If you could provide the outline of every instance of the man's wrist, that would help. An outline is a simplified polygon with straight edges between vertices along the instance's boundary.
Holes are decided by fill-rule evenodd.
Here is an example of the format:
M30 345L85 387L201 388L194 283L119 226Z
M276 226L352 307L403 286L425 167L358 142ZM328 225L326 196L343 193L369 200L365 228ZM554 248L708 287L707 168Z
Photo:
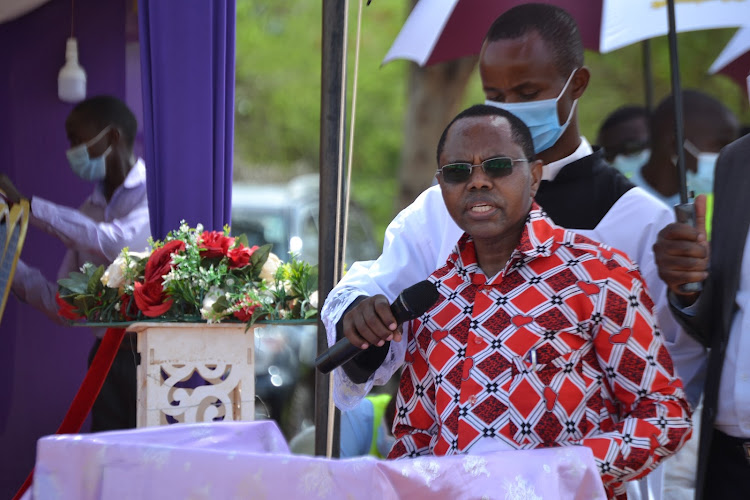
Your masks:
M700 295L700 292L687 293L689 294L675 292L674 289L670 289L670 293L672 296L674 304L682 308L690 307L696 302Z
M389 350L390 342L386 341L382 347L372 346L356 355L353 359L343 365L342 368L351 381L357 384L365 383L375 372L380 366L385 359ZM336 325L336 335L337 341L345 338L343 327L344 318L347 313L368 297L365 294L354 299L341 316Z

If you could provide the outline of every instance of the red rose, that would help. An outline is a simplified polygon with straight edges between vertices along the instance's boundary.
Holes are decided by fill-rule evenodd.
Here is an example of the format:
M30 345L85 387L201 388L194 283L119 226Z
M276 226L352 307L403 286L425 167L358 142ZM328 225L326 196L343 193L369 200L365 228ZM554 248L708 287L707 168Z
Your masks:
M60 297L59 292L55 295L55 301L59 307L58 311L58 315L64 318L71 320L77 320L83 318L83 316L77 313L77 308Z
M149 282L154 281L158 279L158 283L162 283L162 277L170 272L172 268L172 254L185 249L185 243L180 240L172 240L152 253L146 265L144 273L144 281Z
M237 311L233 314L236 318L243 322L249 322L254 312L259 306L259 304L250 304Z
M230 248L234 243L234 238L228 237L223 234L223 232L213 231L204 231L201 236L200 247L201 256L205 258L220 258L228 254Z
M165 313L172 307L173 299L168 299L164 293L160 278L159 281L147 281L142 284L137 282L134 285L134 290L133 297L138 308L145 316L152 317L157 317Z
M253 253L260 247L254 246L250 248L241 245L236 248L231 249L227 255L229 261L228 264L229 268L241 268L247 266Z

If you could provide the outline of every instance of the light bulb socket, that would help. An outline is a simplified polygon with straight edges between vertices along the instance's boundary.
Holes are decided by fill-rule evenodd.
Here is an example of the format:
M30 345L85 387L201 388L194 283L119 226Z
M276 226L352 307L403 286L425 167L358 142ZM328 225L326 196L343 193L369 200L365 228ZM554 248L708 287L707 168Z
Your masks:
M77 40L74 38L69 38L66 43L66 63L61 69L58 75L58 96L62 101L74 103L85 99L86 95L86 73L78 62Z

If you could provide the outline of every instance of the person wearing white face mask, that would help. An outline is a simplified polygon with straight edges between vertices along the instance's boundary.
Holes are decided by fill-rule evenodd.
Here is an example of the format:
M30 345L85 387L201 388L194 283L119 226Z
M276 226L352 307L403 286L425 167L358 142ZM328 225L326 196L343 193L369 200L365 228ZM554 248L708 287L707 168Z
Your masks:
M650 155L649 142L650 137L649 124L649 114L645 107L634 105L627 105L614 110L603 122L598 133L597 143L602 148L605 160L629 178L646 163Z
M133 148L137 127L136 117L125 103L115 97L99 96L85 100L74 107L64 123L71 148L65 153L72 172L84 180L95 183L93 192L78 209L63 206L36 196L31 197L31 224L62 241L68 248L58 272L57 279L67 276L88 261L96 265L109 265L125 246L136 252L146 249L150 235L150 226L146 187L146 173L143 161L134 157ZM137 354L134 339L126 336L92 410L92 431L135 427ZM47 315L53 322L64 323L57 313L56 295L58 287L38 270L19 260L12 286L14 295ZM0 186L14 203L24 197L7 176L0 174ZM90 355L90 360L98 348L105 329L90 329L97 336Z
M685 128L685 140L683 145L685 152L686 181L689 193L708 195L708 216L707 220L711 221L712 207L713 175L719 151L739 136L739 123L733 113L717 99L700 91L687 89L683 91L683 108ZM674 137L674 101L672 96L667 96L657 106L652 116L651 123L652 134L650 158L630 180L651 193L669 206L679 203L679 180L677 164L677 152ZM710 236L710 225L707 229Z
M73 171L80 177L85 180L94 182L103 180L106 176L106 159L112 148L109 145L106 150L99 156L92 159L89 153L89 147L95 146L112 129L111 125L107 125L102 131L93 138L84 144L80 144L69 149L66 154L69 163Z

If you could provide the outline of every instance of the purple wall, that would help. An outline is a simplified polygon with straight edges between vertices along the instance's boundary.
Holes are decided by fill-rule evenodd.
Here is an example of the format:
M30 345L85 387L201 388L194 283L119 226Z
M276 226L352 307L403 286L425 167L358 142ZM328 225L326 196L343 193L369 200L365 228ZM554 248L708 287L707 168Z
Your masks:
M57 99L57 74L64 62L65 42L70 30L71 0L52 0L40 8L16 20L0 25L0 138L0 171L7 174L26 196L36 195L76 207L91 192L91 185L74 177L67 165L64 153L68 146L63 125L72 106ZM0 489L0 498L10 498L33 466L36 440L41 436L54 433L85 374L87 354L93 342L92 334L85 328L65 328L55 325L31 307L21 304L11 295L0 325ZM110 1L76 0L75 23L81 64L87 72L89 96L106 93L126 99L126 16L131 16L132 0ZM25 261L40 268L50 279L54 279L64 252L63 244L30 226L22 256Z

